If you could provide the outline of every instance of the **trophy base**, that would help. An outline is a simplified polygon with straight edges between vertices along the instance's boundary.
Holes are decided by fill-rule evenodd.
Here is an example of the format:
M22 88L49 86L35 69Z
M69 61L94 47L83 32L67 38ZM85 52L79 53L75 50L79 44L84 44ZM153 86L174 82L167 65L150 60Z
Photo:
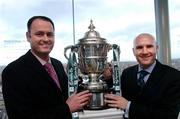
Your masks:
M105 106L86 106L82 109L87 110L102 110L109 109L111 107Z

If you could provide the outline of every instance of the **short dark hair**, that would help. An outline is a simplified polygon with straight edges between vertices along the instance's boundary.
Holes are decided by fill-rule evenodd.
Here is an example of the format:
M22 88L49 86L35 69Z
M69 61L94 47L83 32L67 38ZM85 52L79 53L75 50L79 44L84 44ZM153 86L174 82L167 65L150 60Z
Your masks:
M30 18L27 23L27 27L28 33L30 31L30 27L31 27L33 21L37 19L39 19L47 21L51 23L53 27L54 31L55 29L55 27L53 22L49 17L43 16L34 16Z

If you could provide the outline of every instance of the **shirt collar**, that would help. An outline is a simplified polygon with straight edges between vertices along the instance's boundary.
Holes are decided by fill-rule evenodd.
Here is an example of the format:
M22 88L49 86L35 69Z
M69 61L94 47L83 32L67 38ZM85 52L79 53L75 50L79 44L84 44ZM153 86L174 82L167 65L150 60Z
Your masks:
M38 60L42 65L45 65L47 62L39 57L33 52L32 53L32 49L31 52ZM48 63L51 63L51 61L49 57Z

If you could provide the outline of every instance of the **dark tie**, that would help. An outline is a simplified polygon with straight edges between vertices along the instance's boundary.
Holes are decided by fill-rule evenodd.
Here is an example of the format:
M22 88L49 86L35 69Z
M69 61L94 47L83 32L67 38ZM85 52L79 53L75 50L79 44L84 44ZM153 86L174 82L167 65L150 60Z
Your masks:
M59 88L61 89L60 86L60 84L59 84L57 75L54 69L52 64L50 63L46 63L44 66L49 75L50 75Z
M144 70L141 70L139 73L139 77L137 81L138 86L140 86L140 88L143 88L144 84L145 86L144 77L148 74L150 73Z

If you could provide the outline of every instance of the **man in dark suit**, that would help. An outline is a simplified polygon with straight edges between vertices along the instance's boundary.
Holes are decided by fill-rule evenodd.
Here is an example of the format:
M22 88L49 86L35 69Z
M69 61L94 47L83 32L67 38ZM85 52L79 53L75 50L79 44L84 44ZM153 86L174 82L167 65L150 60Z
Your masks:
M142 33L135 38L134 43L133 52L139 64L128 68L123 71L121 77L121 82L122 96L111 94L106 94L106 102L110 107L114 107L122 109L125 111L124 118L133 119L177 119L180 108L180 71L177 70L169 66L161 64L156 58L156 55L158 47L156 44L155 39L151 34L146 33ZM140 73L142 69L146 74L142 79ZM142 80L139 82L141 78Z
M26 34L27 40L30 44L31 48L27 53L11 63L3 70L2 77L2 88L5 105L9 119L69 119L73 118L70 113L78 110L83 106L87 104L91 95L88 91L84 91L79 93L75 93L68 98L68 79L61 62L49 56L49 54L54 46L54 42L55 30L53 21L49 18L44 16L35 16L30 18L27 24L27 28L28 30ZM56 76L55 78L50 75L43 65L50 62L50 65L53 70L53 75Z

